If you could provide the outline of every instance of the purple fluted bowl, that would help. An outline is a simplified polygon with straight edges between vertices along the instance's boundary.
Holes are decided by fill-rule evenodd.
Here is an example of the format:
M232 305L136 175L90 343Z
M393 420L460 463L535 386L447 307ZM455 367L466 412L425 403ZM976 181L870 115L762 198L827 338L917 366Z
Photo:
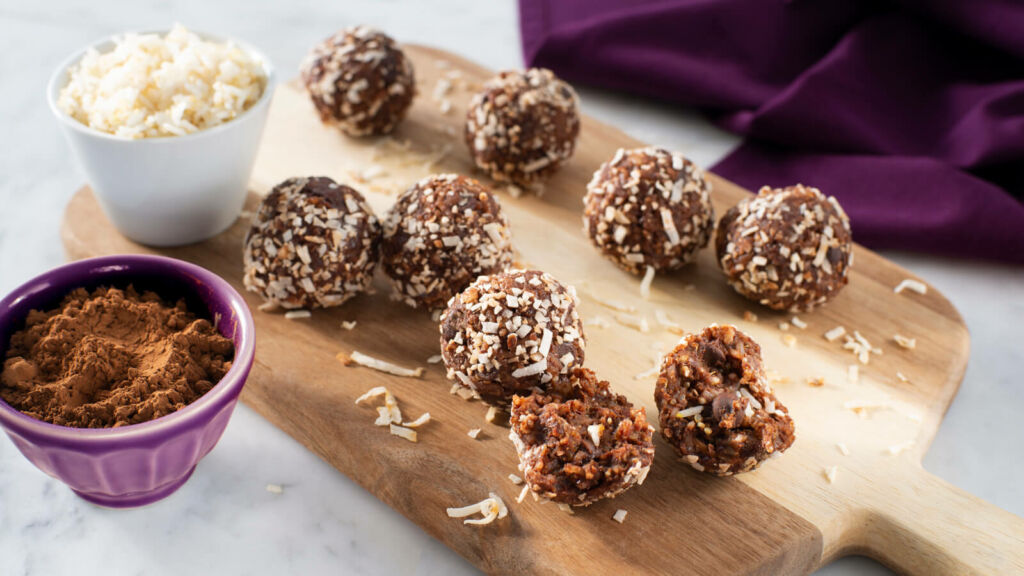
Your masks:
M235 353L231 369L211 390L181 410L145 423L105 429L81 429L54 425L29 417L0 400L0 424L19 450L42 471L66 483L78 496L100 505L119 508L146 505L170 495L187 481L200 459L212 450L224 431L254 361L254 321L242 297L222 278L196 265L160 256L122 255L77 261L54 269L22 285L0 301L0 360L5 358L11 335L22 328L31 309L53 309L74 288L107 285L122 287L132 284L139 290L151 290L166 298L185 298L190 310L209 319L219 314L218 332L234 341Z

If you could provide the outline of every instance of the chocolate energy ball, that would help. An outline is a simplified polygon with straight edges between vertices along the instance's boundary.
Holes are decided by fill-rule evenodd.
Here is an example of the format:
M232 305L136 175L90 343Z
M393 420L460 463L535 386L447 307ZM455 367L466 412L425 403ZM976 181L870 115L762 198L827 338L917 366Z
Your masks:
M468 109L465 137L475 164L496 180L532 187L552 173L572 156L580 127L577 96L571 86L557 78L549 69L531 68L524 71L504 71L484 84L483 90L472 98Z
M610 391L608 382L598 380L592 371L584 368L571 370L565 393L535 392L528 396L515 396L512 403L509 435L515 446L520 460L519 467L532 492L545 499L576 506L586 506L602 498L611 498L634 485L642 484L654 459L653 427L648 425L644 408L635 409L627 399Z
M545 390L562 382L571 369L583 365L585 342L581 321L578 314L575 291L562 285L549 274L534 270L512 270L480 278L451 300L440 319L441 353L451 379L474 390L487 403L506 410L515 394L529 394L534 388Z
M727 212L720 221L716 237L716 248L720 266L732 287L743 296L775 310L807 311L832 299L848 281L848 272L853 263L853 246L849 219L834 197L826 197L817 188L799 185L778 189L762 188L757 195L743 200Z
M795 439L794 425L786 408L773 395L762 366L760 346L733 326L710 325L699 334L689 334L664 358L655 391L662 435L694 469L716 475L724 476L753 470L764 460L787 449Z
M461 175L447 174L428 177L416 183L400 197L385 219L383 225L382 262L385 273L391 278L397 295L409 305L430 310L442 309L452 297L481 275L503 271L511 265L513 254L508 223L497 200L488 189L475 180Z
M379 135L391 132L407 113L415 94L413 65L393 40L381 32L362 26L340 31L315 46L301 65L301 76L315 107L324 123L332 124L351 136Z
M244 284L249 291L256 292L265 300L285 308L309 308L337 306L368 287L379 255L380 227L370 207L359 192L325 177L289 178L275 187L262 201L244 241Z
M682 155L657 148L618 150L614 158L600 167L589 182L584 200L584 231L605 256L626 270L638 275L651 266L658 272L678 269L692 260L698 250L707 245L713 226L714 214L710 199L711 186L700 169Z

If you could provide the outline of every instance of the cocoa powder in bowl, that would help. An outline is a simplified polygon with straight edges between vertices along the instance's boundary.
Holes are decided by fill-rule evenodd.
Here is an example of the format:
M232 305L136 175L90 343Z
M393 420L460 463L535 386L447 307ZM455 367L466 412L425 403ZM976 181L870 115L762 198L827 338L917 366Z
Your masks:
M177 411L207 393L230 369L235 350L231 340L220 335L209 321L188 310L184 299L170 304L153 292L138 293L131 285L125 289L101 287L90 292L83 287L70 292L55 310L29 312L24 328L12 335L0 379L0 397L14 408L34 418L54 424L79 428L106 428L146 422Z

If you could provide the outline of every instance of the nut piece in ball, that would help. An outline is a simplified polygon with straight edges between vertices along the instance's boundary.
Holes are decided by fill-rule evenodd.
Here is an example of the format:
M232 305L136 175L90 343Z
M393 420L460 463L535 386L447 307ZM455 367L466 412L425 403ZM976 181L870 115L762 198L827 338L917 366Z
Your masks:
M654 391L662 435L694 469L716 475L724 476L753 470L764 460L787 449L795 439L794 425L786 408L773 395L764 372L759 345L734 327L711 325L698 334L688 334L664 359Z
M371 282L378 255L381 229L370 207L359 192L326 177L290 178L276 186L262 201L244 240L244 284L249 291L256 292L266 301L288 309L338 306L366 288Z
M428 177L416 183L400 197L383 222L382 263L384 271L391 279L397 295L410 306L431 310L442 309L451 298L479 276L502 271L511 265L513 254L508 223L495 196L476 180L459 175L447 174Z
M440 320L441 352L450 379L475 391L488 404L507 410L513 396L528 394L535 388L543 390L559 385L574 367L583 365L585 344L581 320L578 315L575 291L562 285L549 274L534 270L512 270L502 273L480 277L462 292L451 299Z
M720 266L732 287L743 296L775 310L806 311L823 304L835 297L848 280L848 271L853 262L853 246L849 219L834 197L826 197L817 188L798 185L780 189L762 188L757 195L743 200L727 212L720 221L716 236L716 248Z
M380 135L390 133L407 113L415 94L414 75L412 63L393 40L384 33L362 26L340 31L315 46L301 65L301 76L313 103L324 123L333 124L350 136Z
M626 398L610 391L608 382L598 380L592 371L584 368L571 370L564 394L537 391L528 396L516 396L512 403L509 435L515 446L520 460L519 467L532 492L543 498L573 506L586 506L602 498L612 498L634 485L642 484L654 459L653 427L648 425L644 408L636 409Z
M588 185L584 201L584 231L605 256L627 271L638 274L652 266L658 272L676 270L692 260L699 249L707 245L713 228L714 214L710 199L711 186L700 169L682 155L658 148L620 150L597 170Z
M468 109L465 138L475 164L496 180L509 182L526 187L533 187L552 173L572 156L580 127L577 96L571 86L559 79L548 69L532 68L525 71L505 71L485 83L481 92L473 96Z

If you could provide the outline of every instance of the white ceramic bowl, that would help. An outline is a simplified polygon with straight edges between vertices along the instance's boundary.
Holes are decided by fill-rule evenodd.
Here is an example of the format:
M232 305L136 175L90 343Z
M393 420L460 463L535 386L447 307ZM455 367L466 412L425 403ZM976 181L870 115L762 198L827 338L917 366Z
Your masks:
M80 61L86 48L68 58L53 74L47 88L47 99L81 168L107 216L122 234L140 243L155 246L176 246L200 241L216 235L230 226L239 215L247 194L247 187L273 94L275 77L273 67L264 55L245 43L231 40L263 64L267 79L264 93L254 105L234 119L217 126L188 135L157 138L127 139L95 130L72 118L57 106L58 95L68 80L68 69ZM113 35L91 46L104 53L114 48ZM202 39L220 42L228 41L213 35L197 33ZM165 34L167 30L139 32Z

